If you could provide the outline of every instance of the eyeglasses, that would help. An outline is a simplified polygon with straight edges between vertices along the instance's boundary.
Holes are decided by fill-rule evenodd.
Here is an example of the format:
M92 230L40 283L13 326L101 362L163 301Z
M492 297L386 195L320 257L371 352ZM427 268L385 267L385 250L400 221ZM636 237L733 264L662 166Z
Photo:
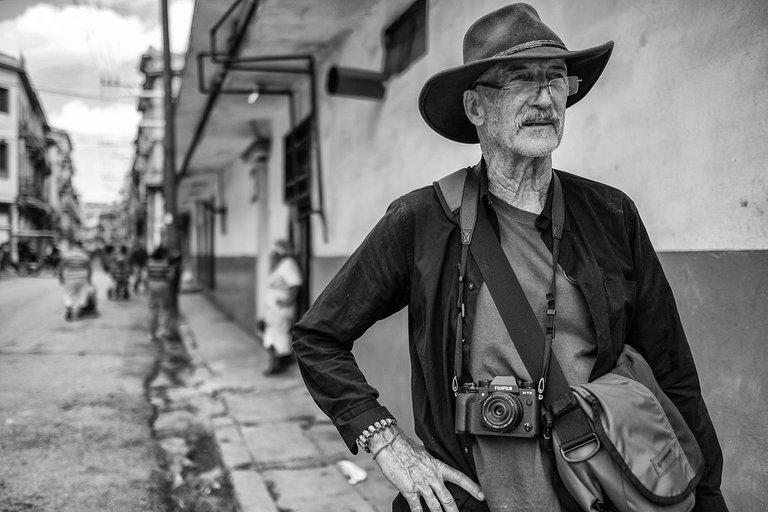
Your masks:
M553 79L545 83L540 83L535 81L521 80L514 80L504 84L498 84L481 81L477 81L472 85L472 89L479 85L496 89L510 91L515 93L529 96L538 95L541 89L547 88L551 95L563 95L570 96L576 94L579 88L579 84L582 80L578 77L574 76L566 76Z

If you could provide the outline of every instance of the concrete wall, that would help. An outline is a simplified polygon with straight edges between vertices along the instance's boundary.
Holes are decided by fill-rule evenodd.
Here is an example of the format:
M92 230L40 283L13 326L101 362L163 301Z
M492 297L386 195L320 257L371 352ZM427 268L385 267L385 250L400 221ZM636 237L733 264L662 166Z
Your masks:
M681 316L698 368L703 392L722 446L725 460L723 489L732 510L755 511L768 509L768 492L765 487L768 476L766 457L768 453L768 402L765 397L768 386L768 351L765 347L765 334L768 330L768 272L768 251L662 253L661 259L675 294Z
M256 321L255 309L256 299L256 278L257 258L253 256L227 257L215 257L216 279L216 288L208 294L225 314L250 333L255 333Z
M214 235L215 259L215 288L210 295L226 315L234 320L249 332L254 332L256 323L257 277L256 278L258 226L256 219L256 205L251 202L251 185L247 167L241 159L235 159L227 168L219 173L218 197L214 197L216 209L226 207L226 214L217 213L215 217Z
M602 78L584 101L567 111L565 139L554 155L554 166L619 187L636 201L674 289L700 373L704 393L727 457L723 488L732 510L763 510L768 504L766 454L765 368L768 356L759 336L768 328L765 271L768 255L768 175L765 171L768 100L764 85L768 79L768 4L764 0L651 2L594 0L575 3L551 1L534 2L543 20L557 32L570 48L586 48L613 39L617 48ZM315 298L343 261L352 252L395 197L479 159L479 148L450 142L430 131L418 113L417 98L422 85L433 73L459 64L464 31L477 17L507 3L494 0L460 2L430 1L428 54L403 73L388 82L386 101L378 102L321 95L321 125L329 238L328 244L316 235L312 293ZM382 401L398 413L410 414L405 313L401 313L369 330L358 345L357 356L369 379L382 390ZM371 69L381 63L380 32L402 7L397 1L372 12L325 67L330 64Z

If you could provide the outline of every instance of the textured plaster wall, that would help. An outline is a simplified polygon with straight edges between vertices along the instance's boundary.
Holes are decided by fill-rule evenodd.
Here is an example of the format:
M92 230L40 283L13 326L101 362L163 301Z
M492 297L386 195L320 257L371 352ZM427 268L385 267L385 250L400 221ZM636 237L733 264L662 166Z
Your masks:
M255 306L257 294L257 288L255 287L257 262L255 257L249 256L241 256L239 257L216 257L216 289L210 292L209 295L228 317L231 318L248 332L254 333L256 325Z
M768 351L765 346L765 333L768 329L768 251L665 253L660 258L676 297L681 317L698 369L703 392L723 450L724 458L723 489L732 511L755 511L768 509L768 491L764 485L768 480L768 429L766 425L768 406L765 395L768 390Z
M564 142L554 155L554 165L617 186L636 200L657 250L768 249L768 176L763 162L768 159L768 96L764 92L768 74L768 4L763 0L681 0L676 2L591 0L579 2L532 1L542 17L572 48L586 48L613 39L616 45L611 62L590 95L567 112ZM418 113L417 100L422 84L435 72L460 64L462 34L475 18L507 3L496 0L461 2L432 0L429 11L429 53L402 74L389 80L385 102L321 95L320 107L326 190L333 191L327 206L331 242L323 245L318 235L316 246L318 255L340 256L351 252L395 197L455 169L475 162L480 157L477 146L456 144L441 138L427 127ZM367 69L381 69L381 30L395 15L379 8L353 33L332 60L334 64Z
M250 200L252 187L249 175L249 169L242 160L238 158L232 162L220 176L219 187L219 198L217 198L217 207L225 205L227 209L226 220L226 232L222 231L222 215L216 215L216 237L215 244L217 256L253 256L257 253L256 246L257 235L256 206Z

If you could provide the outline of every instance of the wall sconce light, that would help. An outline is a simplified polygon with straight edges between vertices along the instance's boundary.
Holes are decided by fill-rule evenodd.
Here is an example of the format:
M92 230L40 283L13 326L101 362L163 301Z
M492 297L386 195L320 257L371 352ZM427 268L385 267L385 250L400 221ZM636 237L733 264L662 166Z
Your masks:
M258 85L254 85L253 90L248 96L247 99L248 104L254 104L258 99L260 95L260 91Z
M383 98L385 94L385 87L384 82L386 78L382 73L369 71L353 68L347 68L335 66L328 71L327 85L327 89L330 94L367 98L379 100Z

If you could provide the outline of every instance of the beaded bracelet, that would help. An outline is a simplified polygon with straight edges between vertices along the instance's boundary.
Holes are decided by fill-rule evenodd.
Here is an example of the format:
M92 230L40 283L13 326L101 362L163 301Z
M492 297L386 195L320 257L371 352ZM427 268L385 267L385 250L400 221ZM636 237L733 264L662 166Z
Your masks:
M376 450L373 454L373 460L375 461L377 456L381 453L381 451L388 447L400 436L400 432L397 432L388 442Z
M358 446L366 452L370 454L369 442L372 435L385 429L391 426L397 426L397 421L393 418L389 417L375 422L362 431L360 435L358 436L357 441Z

